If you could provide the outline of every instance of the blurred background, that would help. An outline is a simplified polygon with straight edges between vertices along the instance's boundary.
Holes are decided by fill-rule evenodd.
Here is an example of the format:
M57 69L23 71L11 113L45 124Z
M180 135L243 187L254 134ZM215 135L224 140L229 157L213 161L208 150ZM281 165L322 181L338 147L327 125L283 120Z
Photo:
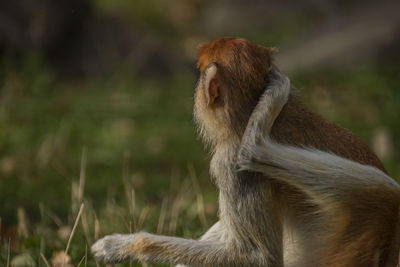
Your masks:
M350 129L372 146L393 178L400 178L400 1L371 1L350 0L258 1L232 0L228 1L172 0L35 0L6 1L0 0L0 262L23 266L46 266L46 261L56 266L64 260L71 266L96 266L87 249L97 237L113 232L132 232L140 230L196 238L217 220L217 191L208 174L209 156L196 136L192 118L193 90L196 80L196 53L198 46L220 37L243 37L261 45L279 47L276 62L291 78L294 85L300 89L303 102L312 110ZM150 266L145 263L132 263L136 266Z

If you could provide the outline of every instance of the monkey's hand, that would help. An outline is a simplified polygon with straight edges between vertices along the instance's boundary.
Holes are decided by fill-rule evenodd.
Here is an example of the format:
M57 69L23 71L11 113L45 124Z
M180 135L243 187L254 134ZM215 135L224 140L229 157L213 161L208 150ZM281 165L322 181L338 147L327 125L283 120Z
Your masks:
M137 252L138 247L145 237L145 233L138 233L136 234L115 234L106 236L101 239L97 241L92 245L91 250L94 255L95 261L107 264L112 264L129 260L134 260Z
M275 67L270 71L270 83L266 89L252 113L243 136L238 156L239 163L244 160L247 160L251 158L252 152L254 147L262 143L263 139L268 139L271 129L275 120L278 116L288 99L290 92L290 81L288 77L283 74Z

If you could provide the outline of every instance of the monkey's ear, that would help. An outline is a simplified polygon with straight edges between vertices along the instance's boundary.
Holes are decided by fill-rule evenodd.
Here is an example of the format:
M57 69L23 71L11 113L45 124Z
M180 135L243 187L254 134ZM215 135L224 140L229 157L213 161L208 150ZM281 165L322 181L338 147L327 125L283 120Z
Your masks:
M206 98L208 106L211 106L215 104L217 100L220 95L220 79L217 66L213 63L212 63L206 68L205 73L205 78L204 91Z
M212 106L215 103L219 96L220 85L219 82L219 76L217 72L210 82L208 88L208 106Z

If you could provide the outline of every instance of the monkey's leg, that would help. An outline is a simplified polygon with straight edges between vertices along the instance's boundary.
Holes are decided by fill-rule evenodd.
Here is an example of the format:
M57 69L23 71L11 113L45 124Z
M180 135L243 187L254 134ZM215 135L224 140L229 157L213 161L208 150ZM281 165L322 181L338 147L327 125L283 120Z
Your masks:
M263 265L263 259L255 252L244 253L238 250L236 246L227 242L213 241L200 241L180 238L155 235L144 233L138 233L136 234L128 234L124 235L116 234L107 236L99 240L93 245L91 249L97 261L105 263L116 263L130 260L153 261L166 263L177 264L208 266L248 266L248 264L255 266Z

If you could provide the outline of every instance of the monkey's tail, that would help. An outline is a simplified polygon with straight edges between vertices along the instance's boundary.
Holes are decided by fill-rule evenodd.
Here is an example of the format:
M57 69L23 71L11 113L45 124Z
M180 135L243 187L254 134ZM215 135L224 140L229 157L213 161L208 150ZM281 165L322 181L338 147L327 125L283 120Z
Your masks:
M322 211L326 211L330 219L338 225L350 225L355 221L361 226L356 230L343 229L342 241L352 239L351 232L358 232L359 243L358 247L362 248L373 242L382 242L378 245L379 255L379 266L397 266L400 244L400 186L391 178L377 168L361 164L338 156L334 154L311 148L300 148L276 143L267 138L260 146L250 148L245 154L250 155L247 159L240 159L239 166L244 170L260 172L272 179L278 180L296 187L308 195L312 201L319 205ZM370 233L371 240L363 237L362 233ZM332 230L331 236L335 237L336 231Z

